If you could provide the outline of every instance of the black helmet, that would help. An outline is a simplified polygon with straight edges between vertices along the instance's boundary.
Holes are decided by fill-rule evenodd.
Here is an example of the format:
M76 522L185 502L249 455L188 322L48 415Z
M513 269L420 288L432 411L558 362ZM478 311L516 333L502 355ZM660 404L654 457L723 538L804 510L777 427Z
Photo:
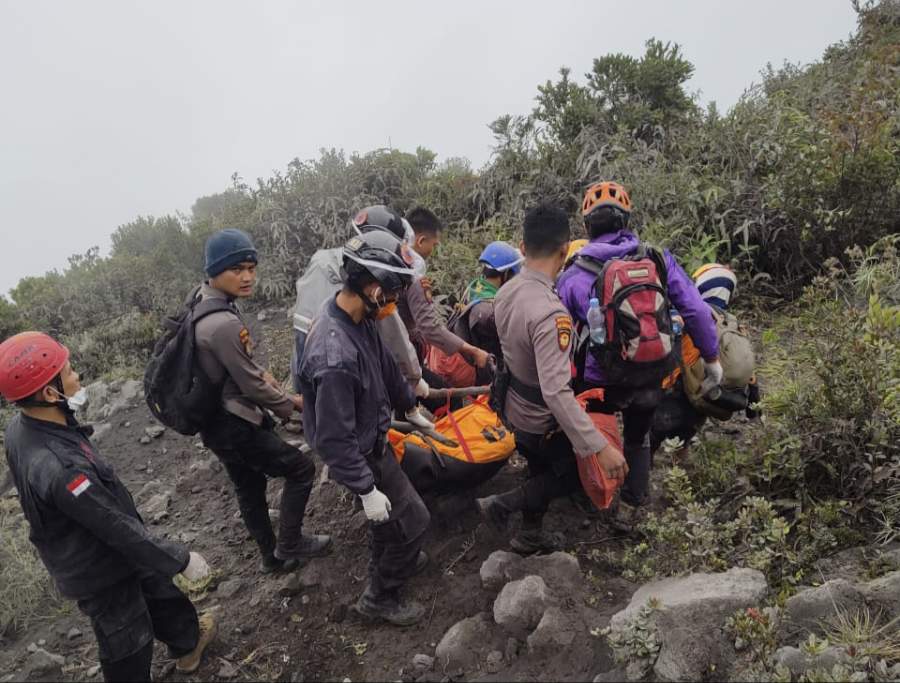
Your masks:
M373 231L385 231L391 233L399 240L403 241L406 236L402 218L394 211L383 205L374 205L362 209L351 221L358 234L362 234Z
M386 294L405 290L412 282L413 275L412 260L407 247L390 233L382 230L371 230L349 240L343 248L343 261L342 274L344 281L353 291L361 295L363 286L372 279L376 280Z

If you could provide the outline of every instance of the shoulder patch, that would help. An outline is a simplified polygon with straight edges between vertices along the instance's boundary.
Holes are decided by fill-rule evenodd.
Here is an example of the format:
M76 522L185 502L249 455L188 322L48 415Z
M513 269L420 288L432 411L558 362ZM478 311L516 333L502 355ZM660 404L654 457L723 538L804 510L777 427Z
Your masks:
M242 327L239 333L240 342L244 347L246 352L249 357L252 357L252 348L253 346L249 331L246 327Z
M564 315L555 317L555 322L557 330L558 344L561 351L568 351L571 342L573 325L571 317L567 315Z
M91 482L86 475L79 473L66 485L66 487L70 494L77 498L91 486Z

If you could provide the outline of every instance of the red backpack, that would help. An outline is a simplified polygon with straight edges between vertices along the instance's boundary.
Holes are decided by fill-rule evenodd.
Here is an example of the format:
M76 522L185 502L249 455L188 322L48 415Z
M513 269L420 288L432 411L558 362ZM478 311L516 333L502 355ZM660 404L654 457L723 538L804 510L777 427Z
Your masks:
M579 332L579 345L576 352L576 364L579 380L584 378L584 365L587 352L592 353L605 373L609 385L646 386L659 386L664 378L676 367L678 360L678 346L673 332L667 288L667 275L664 257L658 250L642 245L634 254L602 262L585 255L577 255L575 265L595 274L592 296L597 298L605 315L606 342L599 346L591 343L586 323Z

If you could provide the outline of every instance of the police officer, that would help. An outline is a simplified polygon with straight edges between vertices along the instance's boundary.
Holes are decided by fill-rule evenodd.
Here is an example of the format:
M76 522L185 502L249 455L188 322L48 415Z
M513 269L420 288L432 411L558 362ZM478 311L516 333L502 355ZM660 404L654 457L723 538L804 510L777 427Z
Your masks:
M571 384L572 319L554 289L554 279L566 260L569 238L568 218L561 209L541 205L529 212L525 218L522 244L525 260L521 273L499 291L494 301L495 316L509 383L504 403L506 420L515 431L517 449L529 462L529 478L523 485L505 493L478 499L476 503L483 517L497 530L504 532L512 512L523 511L523 528L509 543L516 552L528 553L558 549L565 539L543 529L542 521L551 500L578 491L581 486L575 457L596 454L611 478L624 478L627 468L623 455L596 430L591 420L575 399Z
M260 570L265 573L290 570L302 559L324 554L331 545L331 537L324 535L302 535L302 528L305 511L315 473L315 464L310 456L285 442L273 432L274 422L268 411L287 422L294 410L303 410L300 396L286 394L270 374L253 360L253 341L247 327L234 303L236 299L251 297L256 278L257 252L248 235L237 229L225 229L210 236L205 249L207 281L200 287L198 295L201 299L220 298L230 303L230 309L209 314L196 323L195 338L199 365L214 384L222 387L221 410L201 431L202 442L220 458L234 484L242 517L261 552ZM267 477L284 477L277 543L271 524L266 497Z
M100 664L106 681L149 681L154 637L167 644L180 673L190 673L198 669L203 651L215 636L216 625L210 613L199 619L191 602L171 581L178 572L191 581L204 579L211 571L202 557L178 544L151 536L141 520L131 496L113 470L96 451L89 438L92 428L79 426L73 410L83 404L85 393L69 361L69 350L44 333L26 331L0 343L0 394L22 410L8 424L5 436L6 457L23 512L30 525L30 539L63 596L76 600L80 610L90 618L98 643Z
M311 446L329 466L330 476L359 496L370 526L369 584L355 606L360 614L396 625L412 625L424 616L424 606L401 598L400 589L410 577L425 567L428 558L421 550L430 515L385 441L393 408L406 411L415 404L415 396L377 332L373 321L389 315L396 309L396 301L412 279L411 261L397 238L383 231L371 231L351 239L344 248L342 290L321 310L311 326L300 368L300 380L304 403L304 431Z

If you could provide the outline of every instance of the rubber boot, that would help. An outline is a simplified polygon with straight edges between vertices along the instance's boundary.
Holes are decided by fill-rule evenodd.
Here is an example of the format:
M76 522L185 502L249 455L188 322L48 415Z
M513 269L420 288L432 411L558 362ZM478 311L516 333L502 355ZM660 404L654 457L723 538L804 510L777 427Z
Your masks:
M368 619L384 621L395 626L411 626L421 621L425 614L425 607L420 603L409 600L402 600L397 593L393 593L377 596L372 592L371 587L367 587L366 591L359 598L354 609L362 616Z
M288 551L280 548L276 548L274 554L276 558L283 561L294 560L298 561L310 558L323 556L327 554L332 544L332 538L328 535L303 535L298 543Z
M476 499L475 503L482 517L489 526L499 533L506 533L510 516L514 513L523 509L525 501L525 493L523 488L516 488L508 492Z
M634 535L639 524L643 517L643 507L632 505L618 497L609 510L609 525L612 530L620 535L629 536Z
M193 651L181 657L176 660L176 669L178 673L185 674L190 674L195 672L199 667L203 653L208 645L214 640L217 634L217 624L213 615L209 613L199 616L199 635L198 642Z

